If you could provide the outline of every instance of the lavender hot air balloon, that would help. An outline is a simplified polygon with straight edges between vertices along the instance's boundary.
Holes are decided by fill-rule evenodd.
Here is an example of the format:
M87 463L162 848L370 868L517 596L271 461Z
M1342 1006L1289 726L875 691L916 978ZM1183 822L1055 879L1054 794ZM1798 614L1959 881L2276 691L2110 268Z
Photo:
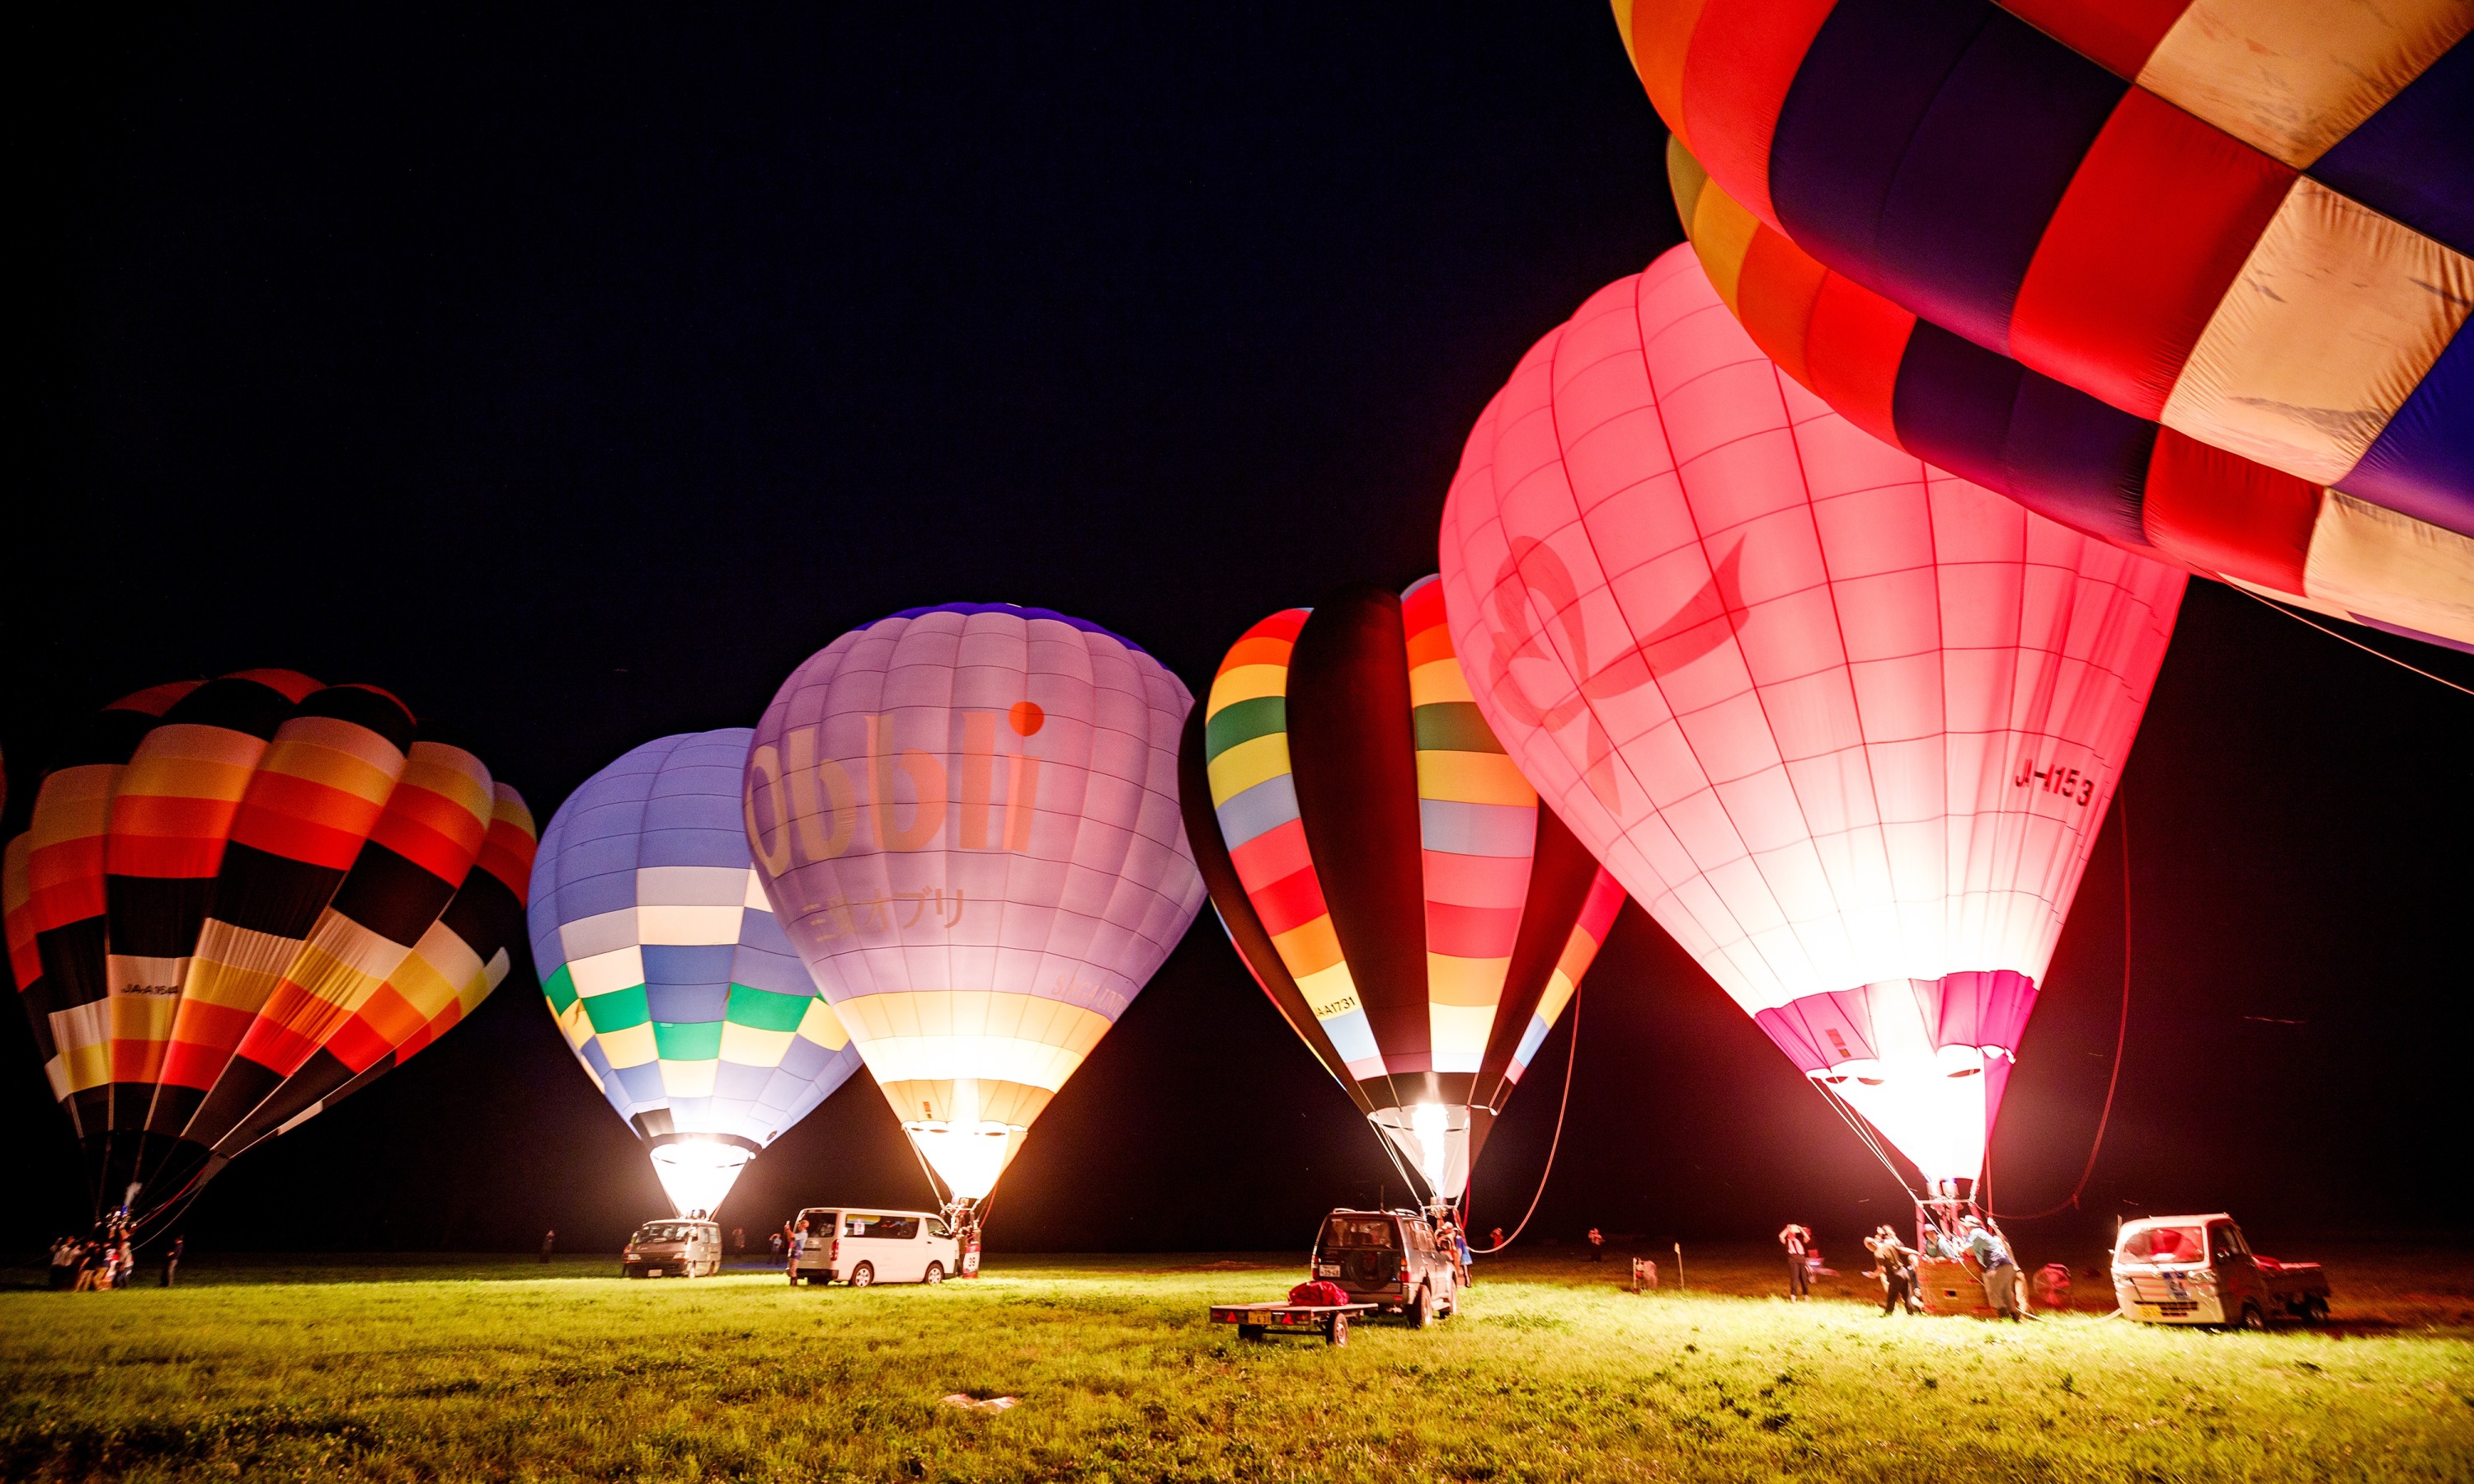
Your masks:
M795 670L764 714L746 762L743 802L749 841L774 909L916 1145L958 1203L985 1196L1035 1119L1184 934L1205 897L1179 821L1176 749L1192 698L1179 681L1144 651L1092 624L1045 610L966 604L910 610L844 634Z

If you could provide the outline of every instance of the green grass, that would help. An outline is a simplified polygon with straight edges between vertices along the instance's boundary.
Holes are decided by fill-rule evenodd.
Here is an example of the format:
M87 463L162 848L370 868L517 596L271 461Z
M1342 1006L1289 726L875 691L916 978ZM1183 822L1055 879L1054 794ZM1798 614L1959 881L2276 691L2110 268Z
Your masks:
M2017 1327L1962 1319L1883 1320L1852 1301L1797 1304L1703 1290L1766 1282L1758 1256L1695 1262L1696 1292L1630 1296L1602 1269L1550 1254L1490 1270L1458 1317L1423 1333L1362 1325L1346 1350L1294 1341L1249 1345L1202 1322L1207 1301L1277 1295L1290 1267L1209 1269L1194 1258L1001 1259L987 1279L937 1288L792 1290L775 1276L638 1283L605 1278L607 1259L518 1260L314 1259L201 1264L196 1285L108 1295L0 1294L0 1478L606 1479L1536 1479L1600 1478L2460 1480L2474 1476L2474 1342L2462 1281L2429 1281L2430 1260L2397 1265L2387 1289L2339 1274L2341 1326L2333 1333L2204 1334L2070 1313ZM1021 1398L1013 1411L985 1416L939 1404L950 1392ZM2346 1310L2347 1292L2386 1293L2384 1311Z

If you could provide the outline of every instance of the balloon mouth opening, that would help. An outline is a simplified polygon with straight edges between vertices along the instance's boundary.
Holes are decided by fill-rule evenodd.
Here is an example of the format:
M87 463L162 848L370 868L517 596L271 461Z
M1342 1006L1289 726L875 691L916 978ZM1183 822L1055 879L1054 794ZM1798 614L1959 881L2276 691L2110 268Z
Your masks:
M989 1121L911 1120L903 1125L916 1149L947 1189L950 1199L957 1202L974 1202L986 1196L1018 1147L1024 1126Z
M1456 1201L1467 1187L1471 1113L1467 1105L1427 1102L1401 1108L1380 1109L1369 1118L1395 1153L1423 1183L1434 1200Z
M680 1217L712 1216L758 1150L724 1136L672 1136L654 1145L648 1152L656 1173Z
M1955 1044L1899 1052L1887 1057L1852 1059L1806 1074L1863 1118L1932 1184L1945 1180L1971 1181L1980 1171L1998 1088L1983 1074L2009 1055L2006 1048Z

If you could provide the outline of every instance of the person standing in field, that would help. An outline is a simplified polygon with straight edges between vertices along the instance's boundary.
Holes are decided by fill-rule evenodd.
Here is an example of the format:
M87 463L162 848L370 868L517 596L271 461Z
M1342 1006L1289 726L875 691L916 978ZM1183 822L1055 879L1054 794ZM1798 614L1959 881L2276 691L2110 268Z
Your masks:
M1800 1224L1790 1223L1779 1233L1779 1240L1784 1249L1788 1270L1788 1297L1792 1303L1808 1300L1808 1267L1807 1259L1811 1234L1810 1229Z
M795 1281L801 1259L809 1239L809 1224L801 1219L793 1232L787 1246L788 1259L786 1270L791 1279Z
M134 1255L131 1239L125 1233L118 1244L116 1253L117 1270L115 1287L128 1287L133 1282L134 1267Z
M785 1237L783 1233L777 1232L769 1234L768 1244L771 1257L777 1260L781 1258L785 1250Z
M178 1234L165 1252L161 1273L161 1286L167 1289L175 1286L178 1267L184 1251L185 1237Z
M55 1240L50 1249L49 1287L54 1290L65 1289L73 1279L74 1239L64 1236Z
M2020 1276L2013 1257L2000 1237L1972 1215L1962 1221L1963 1251L1978 1263L1987 1303L1999 1317L2005 1317L2016 1323L2020 1318L2018 1301Z
M745 1249L743 1228L735 1226L731 1231L732 1249L735 1254L743 1254Z
M1594 1226L1589 1230L1586 1239L1590 1251L1590 1261L1602 1263L1605 1245L1605 1238L1601 1231Z
M555 1244L555 1231L552 1229L546 1232L541 1243L539 1262L546 1265L550 1262Z
M1491 1250L1499 1252L1506 1244L1505 1234L1498 1225L1491 1230L1490 1238Z
M1883 1318L1902 1306L1915 1312L1915 1254L1901 1243L1892 1228L1884 1223L1865 1244L1875 1257L1883 1290Z

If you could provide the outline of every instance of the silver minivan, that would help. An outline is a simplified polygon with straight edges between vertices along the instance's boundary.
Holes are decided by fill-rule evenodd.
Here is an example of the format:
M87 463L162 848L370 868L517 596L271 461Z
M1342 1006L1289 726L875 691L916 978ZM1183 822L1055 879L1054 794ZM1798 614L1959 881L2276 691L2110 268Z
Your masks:
M935 1213L843 1208L812 1208L801 1210L796 1221L807 1223L808 1233L797 1262L789 1271L789 1282L829 1283L839 1281L861 1288L879 1282L939 1282L959 1271L959 1243L951 1225Z
M624 1276L629 1278L705 1277L718 1273L721 1262L721 1233L717 1223L712 1221L676 1219L646 1222L630 1238L622 1255Z

